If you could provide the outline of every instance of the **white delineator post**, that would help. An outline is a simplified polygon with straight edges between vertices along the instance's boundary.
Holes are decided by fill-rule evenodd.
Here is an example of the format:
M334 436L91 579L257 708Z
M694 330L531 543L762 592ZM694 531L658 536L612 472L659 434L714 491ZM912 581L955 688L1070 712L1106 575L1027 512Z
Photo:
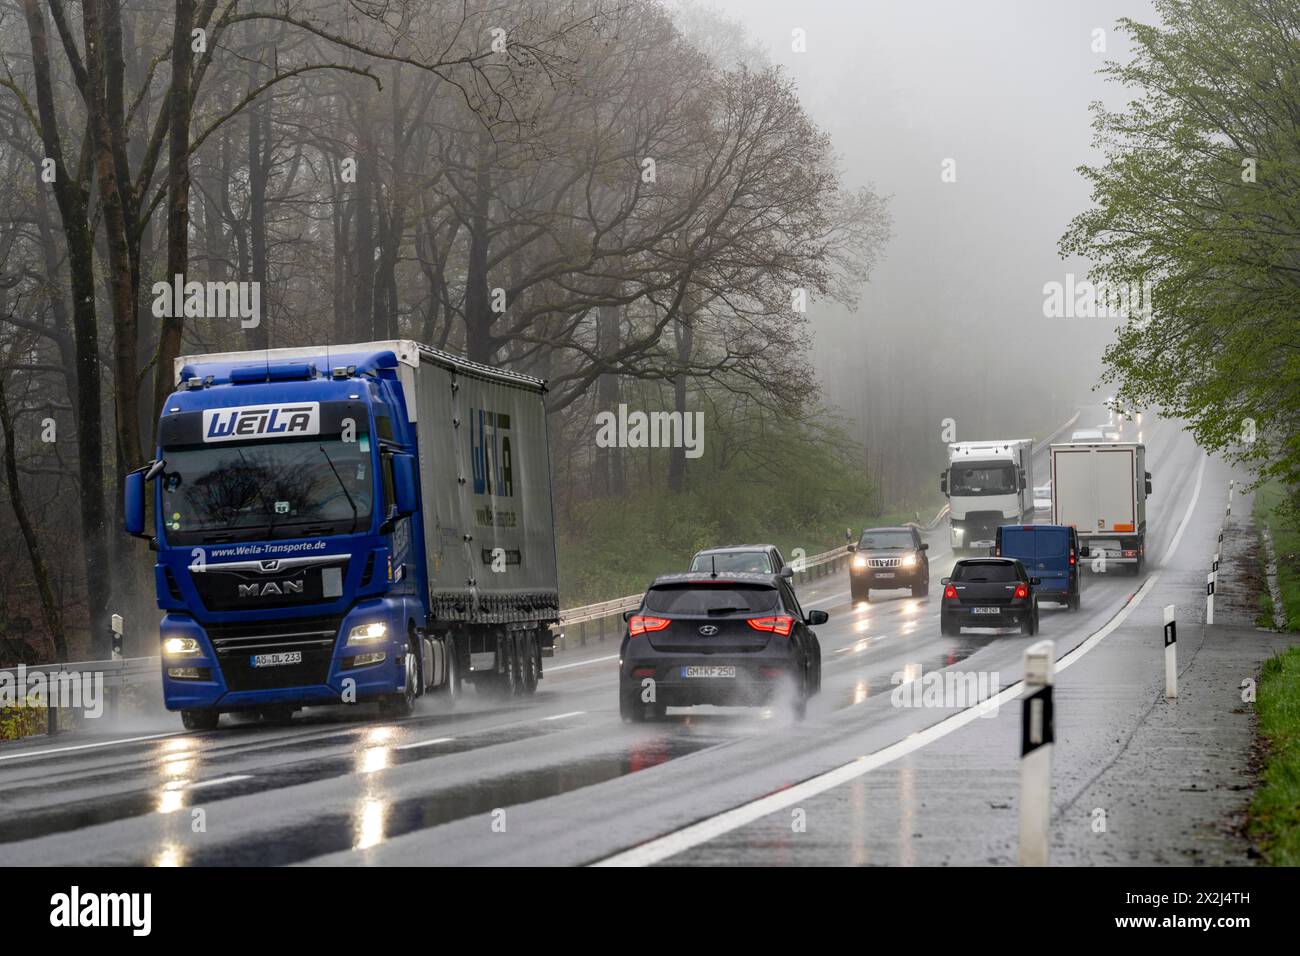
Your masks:
M1022 747L1020 775L1019 865L1024 866L1047 866L1049 859L1052 777L1051 771L1054 734L1053 695L1054 665L1054 643L1048 639L1034 644L1024 652L1024 691L1022 695Z
M1216 581L1216 573L1212 571L1207 574L1206 589L1206 624L1214 624L1214 601Z
M1175 613L1175 605L1168 605L1163 608L1166 690L1167 699L1177 698L1176 628Z

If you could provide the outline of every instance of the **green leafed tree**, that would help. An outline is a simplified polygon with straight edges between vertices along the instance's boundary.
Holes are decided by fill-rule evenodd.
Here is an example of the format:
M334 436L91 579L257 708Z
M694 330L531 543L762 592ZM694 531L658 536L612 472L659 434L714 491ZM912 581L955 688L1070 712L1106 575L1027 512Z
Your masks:
M1300 487L1300 137L1300 6L1292 0L1156 0L1159 26L1121 20L1118 27L1132 39L1132 60L1108 64L1104 72L1130 95L1125 109L1115 112L1095 103L1093 127L1105 162L1080 170L1092 186L1093 207L1075 218L1059 244L1062 255L1082 254L1094 264L1092 279L1111 288L1150 288L1150 311L1127 316L1105 355L1107 380L1117 385L1117 398L1129 405L1151 406L1188 421L1200 444Z

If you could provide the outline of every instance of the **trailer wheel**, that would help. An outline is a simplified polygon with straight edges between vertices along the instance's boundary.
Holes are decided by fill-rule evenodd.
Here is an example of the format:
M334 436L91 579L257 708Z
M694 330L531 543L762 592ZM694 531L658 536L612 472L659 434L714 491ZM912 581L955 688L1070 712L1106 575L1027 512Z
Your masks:
M539 680L539 651L536 632L530 631L525 633L523 644L524 649L523 658L523 670L522 690L525 695L531 696L536 692Z

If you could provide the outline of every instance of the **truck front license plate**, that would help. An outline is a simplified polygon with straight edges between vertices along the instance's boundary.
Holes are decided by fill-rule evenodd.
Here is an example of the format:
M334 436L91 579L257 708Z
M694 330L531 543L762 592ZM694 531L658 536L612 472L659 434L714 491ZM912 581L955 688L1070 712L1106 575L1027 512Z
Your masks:
M891 579L895 577L894 572L876 572L878 573L874 576L878 579Z
M285 652L255 655L251 656L250 661L252 667L267 667L292 664L298 664L302 662L302 651Z
M1001 609L997 607L982 607L978 606L971 609L974 614L980 614L999 615Z
M732 665L713 665L711 666L683 666L680 673L683 678L736 678L736 667Z

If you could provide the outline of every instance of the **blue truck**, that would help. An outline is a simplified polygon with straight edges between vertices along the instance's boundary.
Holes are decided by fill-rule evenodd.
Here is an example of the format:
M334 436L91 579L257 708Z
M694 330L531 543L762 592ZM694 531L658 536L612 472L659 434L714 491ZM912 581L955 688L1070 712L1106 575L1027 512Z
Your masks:
M408 340L187 356L176 359L176 388L161 414L155 460L126 476L124 511L126 532L147 539L154 552L164 699L189 730L214 729L222 713L252 712L267 720L287 720L302 706L375 702L386 716L408 715L425 692L457 697L466 679L479 690L501 695L532 694L542 676L542 660L551 655L559 608L544 381L487 366Z

